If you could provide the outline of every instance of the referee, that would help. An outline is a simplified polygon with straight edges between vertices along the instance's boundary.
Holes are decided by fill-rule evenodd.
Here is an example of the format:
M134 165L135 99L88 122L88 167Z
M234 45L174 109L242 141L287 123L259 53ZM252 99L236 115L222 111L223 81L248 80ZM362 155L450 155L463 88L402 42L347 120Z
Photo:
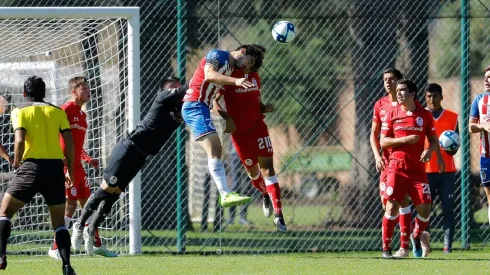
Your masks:
M82 211L79 221L73 225L72 244L75 250L80 250L82 239L82 234L85 244L85 249L88 254L93 254L93 238L95 231L109 213L113 205L132 180L143 167L149 155L156 155L173 133L183 122L180 112L183 98L187 89L187 85L181 86L178 78L171 77L164 79L156 96L146 116L126 138L118 142L113 149L103 173L103 181L99 188L90 196ZM95 210L96 212L89 226L84 228L85 223Z
M39 76L31 76L24 83L24 96L27 102L12 111L11 118L13 128L15 133L14 152L14 168L18 169L3 198L0 208L0 269L7 268L6 250L7 242L11 232L11 219L17 211L30 201L38 192L42 195L49 209L50 215L62 261L62 274L75 274L70 262L70 235L64 223L65 199L65 183L70 186L73 172L74 149L70 125L65 112L61 109L44 101L46 87L44 81ZM65 179L62 160L65 156L68 164L68 174ZM64 153L60 146L59 139L60 132L65 142L66 146Z

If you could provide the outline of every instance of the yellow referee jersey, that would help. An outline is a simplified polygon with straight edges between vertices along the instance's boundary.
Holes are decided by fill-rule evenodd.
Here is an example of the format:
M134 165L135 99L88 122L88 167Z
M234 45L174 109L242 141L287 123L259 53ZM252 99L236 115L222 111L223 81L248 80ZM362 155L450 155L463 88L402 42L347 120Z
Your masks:
M59 142L59 137L60 133L67 130L71 130L66 113L60 108L51 104L43 102L27 102L22 106L14 109L11 113L11 120L14 132L18 129L23 129L26 131L25 144L25 149L22 160L31 159L63 159L64 155Z

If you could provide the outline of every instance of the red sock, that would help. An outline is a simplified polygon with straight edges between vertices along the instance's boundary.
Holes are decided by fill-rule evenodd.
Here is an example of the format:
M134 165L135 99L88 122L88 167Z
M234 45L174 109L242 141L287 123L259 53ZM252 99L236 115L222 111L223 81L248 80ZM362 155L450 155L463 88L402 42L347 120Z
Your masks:
M102 245L102 243L100 237L98 227L95 232L94 239L94 246L97 247L101 247Z
M99 229L97 227L94 235L94 245L95 247L99 247L103 245L102 244L99 233ZM88 227L89 225L88 223L84 226Z
M272 205L273 203L274 213L277 215L282 215L281 191L277 181L277 177L276 176L272 176L268 178L265 178L265 183L267 191L271 199Z
M423 218L419 215L416 216L415 221L414 234L413 232L414 238L419 238L421 233L425 231L427 228L429 222L429 218L431 217L425 218Z
M56 241L55 239L52 245L51 250L55 250L59 248L58 247Z
M411 230L411 211L410 206L405 208L400 209L399 221L400 231L400 247L405 249L409 249L410 238Z
M393 236L395 227L397 222L396 221L398 216L396 217L392 217L385 214L382 221L382 235L383 251L392 249L391 246Z
M252 183L253 186L262 193L263 196L267 195L267 190L265 185L264 180L261 173L259 171L258 177L255 179L251 179Z

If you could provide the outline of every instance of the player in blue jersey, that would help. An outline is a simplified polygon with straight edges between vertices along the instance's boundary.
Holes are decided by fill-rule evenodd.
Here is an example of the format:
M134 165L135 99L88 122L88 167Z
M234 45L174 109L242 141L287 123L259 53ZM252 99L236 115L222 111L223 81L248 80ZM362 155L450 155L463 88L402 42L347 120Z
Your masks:
M490 65L484 69L485 76L484 81L485 92L477 96L474 100L471 106L469 122L470 129L470 133L480 133L481 140L480 153L481 151L480 168L481 180L487 197L488 205L488 210L489 222L490 220L490 144L490 73Z
M210 115L210 105L217 91L221 89L223 85L231 85L246 88L251 88L255 85L245 78L236 78L230 76L234 68L241 68L248 69L262 65L263 56L260 45L244 45L231 52L219 50L212 50L202 59L189 84L189 88L186 93L182 110L182 116L187 125L189 126L195 139L207 153L209 170L218 188L220 205L226 207L244 204L250 201L250 197L238 195L230 190L227 184L227 179L221 158L222 156L222 147L214 125ZM226 120L226 132L231 134L235 128L232 118Z

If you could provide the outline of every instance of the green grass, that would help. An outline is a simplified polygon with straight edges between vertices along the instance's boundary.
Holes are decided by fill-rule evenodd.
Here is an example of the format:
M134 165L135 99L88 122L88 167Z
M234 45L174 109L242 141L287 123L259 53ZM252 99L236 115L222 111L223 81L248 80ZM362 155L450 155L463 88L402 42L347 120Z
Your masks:
M262 274L267 275L282 274L490 274L489 250L472 250L468 251L456 251L449 255L444 254L439 251L434 252L426 259L383 260L379 258L380 252L322 253L295 254L241 255L215 255L211 256L189 255L179 255L123 257L111 259L107 258L82 256L72 258L74 266L78 274L86 275L93 274L136 274L140 275L151 274ZM61 274L60 267L61 263L47 257L9 256L8 274Z

